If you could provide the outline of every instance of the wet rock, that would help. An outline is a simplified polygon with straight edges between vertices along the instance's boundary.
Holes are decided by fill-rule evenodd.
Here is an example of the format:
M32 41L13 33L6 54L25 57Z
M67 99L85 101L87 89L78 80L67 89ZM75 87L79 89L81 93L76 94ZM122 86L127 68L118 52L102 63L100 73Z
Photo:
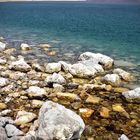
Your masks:
M62 99L72 101L77 101L78 100L79 102L80 99L77 94L71 93L65 92L67 93L57 92L56 95L58 98L58 99Z
M122 134L118 139L119 140L129 140L129 139L126 135Z
M0 78L0 87L3 87L9 84L9 80L5 78L1 77Z
M32 100L31 104L32 106L32 108L39 108L43 105L44 101L38 100Z
M139 100L140 100L140 87L136 88L136 89L124 92L122 94L126 99Z
M11 124L7 124L5 127L6 132L8 137L19 136L23 135L25 134L13 125Z
M18 111L15 122L17 126L18 125L25 124L30 122L36 118L36 115L34 113L30 112L22 111Z
M134 78L131 74L119 68L115 69L114 69L113 73L116 74L118 74L123 80L128 81L132 81Z
M36 136L41 139L45 140L52 139L56 139L63 140L68 139L66 140L75 139L79 139L85 127L85 125L82 119L77 114L70 110L65 108L64 106L58 104L51 101L46 101L48 102L44 103L40 110L39 114L39 118L38 121L39 127L37 131L36 132Z
M7 107L8 106L4 103L0 103L0 110L6 109Z
M9 66L9 69L18 70L19 71L26 72L31 70L31 67L25 62L23 58L20 59L20 60L12 62Z
M51 48L51 45L47 43L43 43L45 44L39 44L39 47L44 49L49 48Z
M93 96L89 95L85 102L88 103L95 104L99 104L101 100L102 99L96 96Z
M51 83L65 84L66 82L66 81L62 75L61 74L53 73L53 75L52 76L48 76L45 81L50 84Z
M61 71L61 64L59 63L48 63L45 68L45 71L48 73L52 73Z
M0 51L4 51L6 47L6 44L2 42L0 42Z
M115 61L111 58L105 55L98 53L84 52L86 53L81 54L79 58L79 59L83 61L84 60L91 60L95 62L96 63L98 63L102 65L106 68L111 68L113 66L114 62Z
M102 107L100 111L100 116L104 118L108 118L109 117L109 113L111 111L107 108L106 107Z
M107 84L109 84L113 86L119 86L121 82L120 77L116 74L108 74L106 75L102 78L102 81Z
M27 89L28 95L28 96L33 97L43 97L46 93L45 89L35 86L31 86Z
M26 51L31 50L31 48L28 44L24 43L23 42L20 46L20 47L22 51Z
M94 110L87 108L80 108L79 111L80 115L85 118L88 118L93 114Z

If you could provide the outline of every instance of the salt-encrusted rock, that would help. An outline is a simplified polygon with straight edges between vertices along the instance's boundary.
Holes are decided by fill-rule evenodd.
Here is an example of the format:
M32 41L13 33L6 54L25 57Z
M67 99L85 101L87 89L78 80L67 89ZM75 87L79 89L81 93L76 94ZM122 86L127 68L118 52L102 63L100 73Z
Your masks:
M9 115L12 111L13 110L7 109L5 110L4 110L0 112L0 116L5 116Z
M119 86L121 82L120 77L116 74L109 74L105 75L102 79L102 81L106 83L107 84L109 84L113 86Z
M20 60L12 62L9 66L9 69L12 69L20 71L26 72L31 70L31 67L27 64L23 58L20 59Z
M116 74L118 74L122 79L126 81L130 81L133 80L134 77L129 73L119 68L115 69L114 69L113 73Z
M35 114L31 112L22 111L18 111L15 122L17 126L18 125L25 124L30 122L36 118L36 114Z
M44 67L40 65L40 64L36 62L37 63L33 63L32 66L32 67L34 70L43 72L44 71Z
M136 89L124 92L122 94L126 99L130 99L134 100L137 99L135 100L140 100L140 87L136 88Z
M129 140L129 139L126 135L122 134L118 139L119 140Z
M6 64L7 60L3 58L0 58L0 64L2 65Z
M55 73L54 72L52 76L48 76L45 81L48 83L52 83L65 84L66 82L65 78L60 74Z
M6 44L2 42L0 42L0 51L4 51L6 47Z
M46 94L46 91L42 88L35 86L30 86L28 90L27 91L29 96L32 97L41 97Z
M71 68L72 65L67 63L63 61L59 61L59 63L60 63L63 70L67 73L68 73Z
M57 103L55 103L51 101L48 101L44 103L40 110L39 115L38 121L39 127L36 133L37 138L43 139L44 140L53 139L66 140L79 139L80 135L81 135L85 127L85 125L83 121L80 116L79 116L74 112Z
M5 127L6 132L8 137L19 136L23 135L25 134L13 125L11 124L7 124Z
M7 140L8 139L7 136L6 132L4 128L0 126L0 140Z
M0 117L0 127L3 126L1 127L5 127L6 124L14 124L14 121L9 117Z
M23 42L20 46L20 47L22 51L26 51L31 50L31 48L28 44L24 43Z
M64 87L62 85L58 84L53 84L53 86L54 90L58 92L59 91L60 92L64 90Z
M45 68L45 71L48 73L52 73L61 71L61 64L59 63L48 63Z
M81 63L76 63L78 64L74 64L72 65L70 70L69 71L72 75L78 77L82 78L86 78L95 76L95 75L97 72L94 67L89 67Z
M9 84L9 80L5 78L1 77L0 78L0 87L3 87Z
M81 54L79 58L79 60L83 60L81 61L85 60L89 60L89 59L94 61L102 65L106 68L111 68L113 66L114 62L115 61L111 58L105 55L98 53L84 52L86 53Z

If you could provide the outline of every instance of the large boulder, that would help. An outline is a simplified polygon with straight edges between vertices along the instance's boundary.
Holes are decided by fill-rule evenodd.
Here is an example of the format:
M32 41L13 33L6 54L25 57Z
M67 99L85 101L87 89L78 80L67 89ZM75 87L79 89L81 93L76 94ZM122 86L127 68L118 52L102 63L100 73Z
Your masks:
M125 71L119 68L115 69L114 69L113 73L116 74L118 74L122 79L126 81L130 81L133 80L134 77L128 72Z
M102 81L107 84L109 84L113 86L119 86L121 82L120 77L116 74L108 74L106 75L102 78Z
M80 116L79 116L74 112L57 103L55 103L51 101L48 101L44 103L40 110L39 114L38 123L39 127L37 131L36 132L36 137L39 139L46 140L50 139L65 140L70 140L79 139L85 127L85 125L83 121Z
M61 71L61 64L59 63L48 63L45 68L45 71L48 73L52 73Z
M122 94L126 99L131 100L139 100L140 102L140 87L136 88L136 89L124 92Z
M4 51L6 47L6 44L2 42L0 42L0 51Z
M31 67L25 62L24 58L20 58L20 60L12 62L9 66L9 69L12 69L20 71L26 72L31 70Z
M100 64L104 66L106 68L111 68L113 66L114 62L115 61L111 58L105 55L98 53L84 52L86 53L81 54L79 58L79 60L83 60L81 61L86 60L91 60L95 61L95 62Z

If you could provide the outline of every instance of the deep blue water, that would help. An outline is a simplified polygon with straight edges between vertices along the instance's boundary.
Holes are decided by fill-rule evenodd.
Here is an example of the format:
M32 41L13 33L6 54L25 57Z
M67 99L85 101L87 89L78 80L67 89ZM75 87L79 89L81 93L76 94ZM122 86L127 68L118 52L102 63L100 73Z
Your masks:
M99 4L83 3L45 2L25 2L19 3L13 2L15 3L0 3L0 35L6 37L7 41L12 42L16 47L16 42L27 42L34 45L38 43L44 42L48 42L53 43L61 55L59 56L70 53L75 56L79 54L84 51L91 51L100 52L109 55L118 60L124 60L135 64L140 65L140 5L125 5Z

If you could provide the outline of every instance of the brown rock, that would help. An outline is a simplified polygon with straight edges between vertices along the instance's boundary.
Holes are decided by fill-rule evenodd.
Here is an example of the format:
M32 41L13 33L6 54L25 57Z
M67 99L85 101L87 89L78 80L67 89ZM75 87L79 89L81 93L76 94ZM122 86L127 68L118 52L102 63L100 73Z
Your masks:
M91 96L90 94L86 100L86 103L98 104L101 100L102 99L96 96Z
M109 112L110 110L108 108L104 107L102 107L100 111L100 116L102 116L104 118L108 118L109 116Z
M80 115L85 118L88 118L93 114L94 110L87 108L80 108L79 111Z
M0 110L6 109L7 107L8 106L4 103L0 103Z

